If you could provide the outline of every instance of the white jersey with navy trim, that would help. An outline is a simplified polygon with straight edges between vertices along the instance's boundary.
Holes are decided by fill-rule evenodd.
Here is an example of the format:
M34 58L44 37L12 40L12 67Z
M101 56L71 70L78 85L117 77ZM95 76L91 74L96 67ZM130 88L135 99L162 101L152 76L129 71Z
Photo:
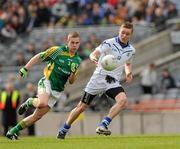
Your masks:
M121 45L120 42L119 37L115 37L113 38L105 40L102 44L101 44L97 47L101 54L101 55L98 62L97 66L94 73L99 73L103 75L109 75L117 79L118 80L122 79L121 78L125 63L130 60L135 53L135 49L132 45L128 43L128 44L123 46L121 42ZM100 63L101 60L103 56L108 55L106 54L111 54L115 56L118 60L118 66L115 70L111 71L107 71L103 69Z
M88 83L85 88L85 92L95 95L102 93L110 89L114 88L121 87L120 81L122 73L124 68L124 64L127 62L130 62L132 57L135 53L135 49L132 45L128 43L127 45L120 44L119 37L115 37L110 39L105 40L102 44L97 47L101 54L96 68ZM111 54L117 57L119 64L118 62L118 66L115 70L111 71L107 71L103 69L100 63L101 60L104 55L108 55L106 54ZM111 83L108 83L106 80L106 76L109 75L115 78L115 82Z

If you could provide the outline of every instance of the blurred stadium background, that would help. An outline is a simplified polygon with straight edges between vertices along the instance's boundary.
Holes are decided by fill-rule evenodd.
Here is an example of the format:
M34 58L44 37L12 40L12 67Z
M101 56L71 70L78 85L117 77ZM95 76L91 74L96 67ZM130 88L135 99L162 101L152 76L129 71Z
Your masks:
M28 83L32 83L36 89L37 82L42 75L43 64L39 64L32 69L29 74L28 79L24 80L18 80L17 77L18 70L35 54L46 49L51 46L62 44L66 39L65 35L71 31L77 31L81 34L82 44L79 53L83 60L79 76L75 84L71 86L68 85L64 93L64 98L43 118L36 124L36 136L45 136L50 135L55 136L59 126L63 123L68 113L80 100L81 94L95 67L88 59L90 52L103 40L117 35L119 26L124 21L132 21L135 25L134 35L131 41L137 50L133 65L134 82L129 85L122 83L127 93L129 100L128 108L115 118L110 127L114 135L133 134L163 134L180 133L180 119L179 115L180 107L180 16L180 1L178 0L79 0L0 0L0 89L2 91L8 82L13 83L15 89L19 90L21 94L21 103L27 91L26 87ZM91 135L95 134L95 129L99 121L114 102L103 95L98 100L97 98L88 109L76 122L72 127L69 135ZM155 91L151 94L143 94L141 90L140 79L140 72L150 63L155 63L158 77ZM176 84L175 88L164 89L161 84L162 72L165 67L169 69ZM4 134L0 123L0 135ZM22 135L27 135L27 130L23 130Z

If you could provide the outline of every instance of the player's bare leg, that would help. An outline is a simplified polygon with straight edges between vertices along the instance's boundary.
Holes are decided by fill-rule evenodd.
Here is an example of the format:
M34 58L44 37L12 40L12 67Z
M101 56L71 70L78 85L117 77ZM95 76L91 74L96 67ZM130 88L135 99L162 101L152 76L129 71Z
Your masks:
M65 123L63 127L61 127L57 136L58 139L64 139L66 134L70 128L72 123L74 122L83 111L85 111L85 109L86 109L88 105L87 105L84 103L80 101L78 105L71 111L66 122Z
M45 92L41 94L37 97L39 98L36 98L34 104L32 101L33 105L33 106L37 106L37 107L33 114L25 118L21 121L14 127L9 130L6 135L6 137L12 140L13 140L17 139L17 135L19 132L21 130L27 127L28 127L37 121L45 114L49 111L50 107L48 105L48 101L49 95Z
M111 108L107 116L105 117L104 118L97 128L96 131L96 133L104 135L110 135L111 133L111 131L107 129L109 128L107 127L115 116L117 116L120 112L122 110L125 108L127 102L127 98L125 93L123 92L119 93L115 98L116 102Z
M126 107L127 103L127 97L125 93L123 92L119 93L115 98L116 102L111 108L107 116L108 117L112 119L120 113L120 111L121 111Z
M46 92L44 92L40 94L39 93L38 98L29 98L25 101L27 102L25 102L20 106L18 110L18 114L21 115L25 112L26 112L28 108L33 107L38 108L46 106L48 104L48 100L49 96Z
M66 122L69 126L74 122L83 111L85 111L85 109L89 106L84 103L80 101L78 105L71 111Z

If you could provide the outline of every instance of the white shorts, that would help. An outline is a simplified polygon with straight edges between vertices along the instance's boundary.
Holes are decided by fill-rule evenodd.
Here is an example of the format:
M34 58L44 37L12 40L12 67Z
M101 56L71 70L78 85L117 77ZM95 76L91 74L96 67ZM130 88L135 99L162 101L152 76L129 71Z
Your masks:
M90 80L86 86L84 90L86 90L84 91L90 94L95 95L103 93L112 88L121 87L120 82L117 80L114 81L116 82L108 83L107 82L105 79L106 75L103 75L98 73L94 73L90 79Z
M49 96L48 105L51 109L56 103L58 101L62 98L60 97L64 95L63 94L62 92L58 92L54 90L51 89L50 81L45 79L46 78L43 78L39 81L38 86L38 95L43 93L44 92L48 93L50 97Z

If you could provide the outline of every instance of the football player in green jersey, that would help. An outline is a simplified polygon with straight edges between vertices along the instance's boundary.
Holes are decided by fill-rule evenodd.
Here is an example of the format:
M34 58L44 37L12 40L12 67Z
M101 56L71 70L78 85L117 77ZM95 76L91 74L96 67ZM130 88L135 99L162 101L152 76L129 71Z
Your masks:
M67 45L59 46L55 46L50 48L45 51L38 54L31 58L27 64L22 68L21 68L19 73L21 78L26 78L29 71L33 65L40 61L46 62L47 64L44 70L44 77L40 79L39 83L38 84L38 91L37 98L29 98L26 102L22 104L18 110L18 112L21 116L29 107L35 107L36 109L34 113L20 121L16 126L12 128L7 132L6 137L13 140L17 139L17 135L19 131L31 125L37 121L44 115L53 107L57 100L61 98L61 93L64 89L64 85L68 82L71 84L75 81L77 73L77 71L80 65L81 61L80 57L78 56L76 51L79 49L80 43L80 37L78 33L76 32L72 32L68 34L67 41Z

